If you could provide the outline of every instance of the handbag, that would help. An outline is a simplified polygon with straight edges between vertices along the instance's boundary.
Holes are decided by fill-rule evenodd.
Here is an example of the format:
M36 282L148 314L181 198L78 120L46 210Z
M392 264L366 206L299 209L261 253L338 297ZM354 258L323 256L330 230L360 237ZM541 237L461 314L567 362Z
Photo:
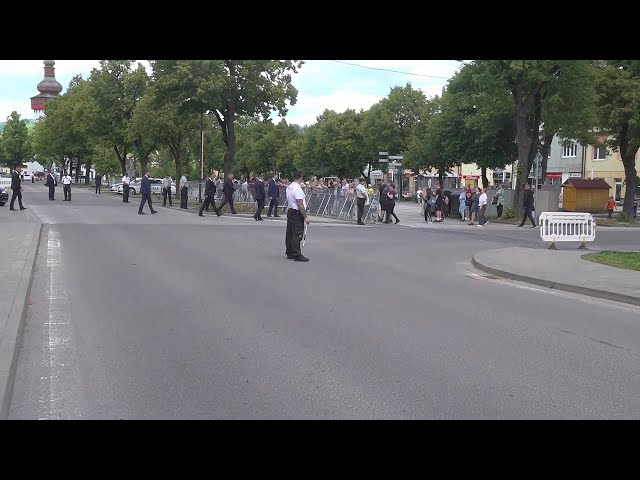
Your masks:
M497 205L498 198L496 197L498 196L494 196L492 199L491 204L493 205Z

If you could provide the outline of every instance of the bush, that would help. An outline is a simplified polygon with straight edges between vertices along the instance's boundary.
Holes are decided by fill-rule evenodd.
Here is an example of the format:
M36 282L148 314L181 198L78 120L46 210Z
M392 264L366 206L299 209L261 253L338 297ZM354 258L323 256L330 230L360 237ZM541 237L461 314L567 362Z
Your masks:
M621 222L626 223L630 220L627 217L625 212L623 211L621 211L618 216L618 221Z
M516 216L516 211L515 207L511 206L508 206L503 209L503 213L502 217L507 220L514 219Z

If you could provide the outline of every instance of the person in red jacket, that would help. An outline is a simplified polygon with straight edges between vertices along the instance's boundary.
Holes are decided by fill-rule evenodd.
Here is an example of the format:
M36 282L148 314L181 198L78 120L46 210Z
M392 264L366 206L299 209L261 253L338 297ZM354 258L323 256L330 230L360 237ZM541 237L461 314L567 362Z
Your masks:
M615 208L615 202L613 196L611 196L608 201L607 204L608 218L612 218L612 214Z

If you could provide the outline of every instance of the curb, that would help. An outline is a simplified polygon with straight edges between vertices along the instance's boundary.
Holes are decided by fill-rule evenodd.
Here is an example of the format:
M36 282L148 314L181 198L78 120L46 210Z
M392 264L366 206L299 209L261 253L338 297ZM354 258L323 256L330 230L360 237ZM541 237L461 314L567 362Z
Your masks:
M520 281L545 287L575 293L633 305L640 306L640 298L627 295L610 292L569 284L551 281L505 271L486 266L481 263L472 254L471 264L475 267L489 274L513 280Z
M43 225L40 224L37 239L33 238L27 255L27 259L19 282L17 291L14 301L14 306L10 313L3 338L0 341L0 365L9 365L8 371L0 371L0 420L8 419L10 403L12 396L19 352L26 319L26 313L34 275L37 254L42 236Z

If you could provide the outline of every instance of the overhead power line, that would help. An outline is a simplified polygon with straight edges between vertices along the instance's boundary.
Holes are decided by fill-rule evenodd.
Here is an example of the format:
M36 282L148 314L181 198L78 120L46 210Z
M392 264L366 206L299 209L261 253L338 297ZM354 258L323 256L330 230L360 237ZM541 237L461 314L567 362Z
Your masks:
M367 66L353 63L344 61L334 60L330 60L334 62L345 64L362 68L381 71L385 71L389 72L402 74L430 78L449 79L450 77L437 76L431 75L420 74L389 69L384 68Z

